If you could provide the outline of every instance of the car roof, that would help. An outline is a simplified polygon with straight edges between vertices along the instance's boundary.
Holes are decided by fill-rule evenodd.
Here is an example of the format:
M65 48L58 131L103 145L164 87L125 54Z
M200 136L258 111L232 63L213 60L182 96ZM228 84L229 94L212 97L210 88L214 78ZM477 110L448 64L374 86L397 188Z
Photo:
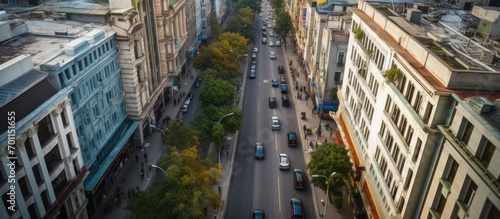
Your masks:
M274 120L278 120L279 118L275 116L273 116L272 119Z
M256 145L263 145L263 143L261 142L256 142Z
M286 156L288 155L284 153L280 153L279 156Z

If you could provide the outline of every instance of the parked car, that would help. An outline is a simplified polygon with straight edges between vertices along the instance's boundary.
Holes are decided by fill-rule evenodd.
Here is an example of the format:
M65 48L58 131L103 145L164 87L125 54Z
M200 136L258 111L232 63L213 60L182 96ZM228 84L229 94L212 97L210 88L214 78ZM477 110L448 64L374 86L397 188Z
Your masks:
M293 177L294 179L294 188L297 189L306 189L306 179L305 175L303 171L299 169L294 169Z
M273 41L269 41L268 45L271 47L275 46L274 45Z
M256 65L252 65L251 68L251 70L256 70Z
M270 54L270 59L276 59L276 55L274 51L271 51Z
M267 38L263 37L265 38L262 38L262 44L267 44Z
M196 88L200 87L201 83L200 81L196 81L194 85L195 89Z
M187 98L191 100L194 98L194 94L192 93L188 93Z
M262 26L262 31L266 31L266 26Z
M256 60L252 60L252 64L251 62L252 65L257 65L257 61Z
M255 149L255 158L258 159L264 159L265 157L265 153L263 143L259 142L256 142Z
M256 71L254 70L250 70L249 77L250 78L252 79L256 78Z
M284 67L280 65L279 67L278 65L278 73L280 74L284 74L285 72Z
M190 99L188 98L186 98L185 102L184 100L184 105L188 105L189 107L190 103Z
M286 77L282 76L280 76L280 84L287 84Z
M269 36L272 37L274 36L274 33L273 32L269 32ZM267 25L270 26L270 25L271 24Z
M259 209L255 209L254 211L253 209L252 215L252 219L265 219L265 212L263 210Z
M258 48L256 47L254 47L253 51L254 53L258 53Z
M288 154L282 153L281 152L278 156L278 159L279 169L289 169L290 167L289 159L287 155Z
M284 94L288 94L288 89L286 84L281 84L281 93Z
M280 40L277 40L275 44L278 48L279 46L280 48L281 44Z
M257 57L257 54L256 53L252 53L252 54L251 58L254 59L258 58Z
M263 38L264 37L268 36L267 35L267 34L264 30L262 33Z
M288 132L287 134L287 138L288 146L297 146L297 136L295 132Z
M283 96L282 97L282 106L285 107L289 107L290 105L290 101L289 96L285 95Z
M183 113L187 113L188 111L188 106L189 105L185 104L181 107L181 110L179 110Z

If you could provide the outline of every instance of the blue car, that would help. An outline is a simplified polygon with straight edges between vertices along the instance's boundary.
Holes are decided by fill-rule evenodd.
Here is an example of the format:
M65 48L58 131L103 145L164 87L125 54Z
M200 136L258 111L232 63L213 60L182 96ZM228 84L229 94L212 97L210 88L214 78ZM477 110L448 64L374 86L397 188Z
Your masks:
M287 85L285 84L281 84L281 93L283 94L287 94L288 92Z
M256 71L255 70L251 70L249 74L249 78L253 78L252 79L256 78Z
M271 80L272 84L272 87L278 87L278 80L277 79L273 79Z

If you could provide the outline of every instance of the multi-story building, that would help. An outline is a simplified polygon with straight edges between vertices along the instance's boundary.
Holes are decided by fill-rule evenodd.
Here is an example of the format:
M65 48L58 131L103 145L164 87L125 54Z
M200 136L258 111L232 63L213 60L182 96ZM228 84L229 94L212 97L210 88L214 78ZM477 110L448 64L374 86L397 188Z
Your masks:
M208 40L208 38L211 32L210 25L210 16L212 16L212 5L210 1L208 0L201 0L201 13L200 15L202 28L201 35L202 40L204 41Z
M0 59L0 74L0 112L3 117L0 121L0 187L2 198L0 205L0 218L88 218L86 207L88 202L84 192L84 180L88 173L84 166L72 111L68 96L72 88L58 90L49 82L47 73L34 69L33 60L37 61L51 54L51 50L40 49L33 57L24 53L29 52L22 47L27 45L23 43L15 42L0 47L1 54ZM32 39L28 44L35 43ZM13 43L17 49L12 49Z
M202 15L206 20L206 10L208 9L202 7L202 2L209 2L206 0L187 0L186 14L188 33L187 41L188 51L188 66L190 65L193 58L202 42L203 37L202 32L203 28L202 27Z
M454 111L449 119L449 125L439 125L438 128L443 136L442 141L437 148L432 168L432 178L428 184L426 194L420 214L420 218L494 218L500 216L500 184L499 180L500 172L500 128L500 92L492 93L484 93L480 96L475 92L452 93L453 101L452 106ZM488 99L497 99L492 102Z
M464 182L464 187L457 185L452 193L459 198L447 201L436 194L427 194L433 205L423 208L427 191L436 191L435 187L427 188L434 173L430 171L434 166L438 166L434 180L438 177L445 178L449 171L439 162L450 162L449 156L443 157L443 161L437 159L440 146L446 133L440 126L448 124L453 115L466 115L462 107L454 107L453 102L460 102L452 96L465 92L473 91L475 96L495 97L500 91L500 69L494 56L499 50L494 40L480 39L477 34L472 39L461 33L466 25L456 25L467 12L458 10L449 10L438 18L422 14L426 5L369 3L361 0L357 8L352 8L352 26L342 87L338 95L341 103L337 118L342 137L350 149L356 168L356 179L368 212L372 218L406 218L435 216L440 214L427 214L432 208L435 213L446 203L448 207L461 208L459 204L455 205L451 203L464 202L470 183L466 176L460 176L459 182ZM480 194L493 193L477 200L490 200L490 204L483 202L484 206L495 206L498 210L498 187L489 187L497 183L498 171L493 171L495 182L488 184L475 183L482 186ZM482 129L487 139L496 135L494 129L486 130ZM471 172L470 179L477 179L476 175L483 177L486 173L475 169L476 173ZM468 142L472 149L484 143ZM460 163L464 166L473 165L469 169L475 168L473 163ZM445 168L444 175L439 175L439 168ZM442 217L451 213L444 210ZM460 210L452 210L461 216Z

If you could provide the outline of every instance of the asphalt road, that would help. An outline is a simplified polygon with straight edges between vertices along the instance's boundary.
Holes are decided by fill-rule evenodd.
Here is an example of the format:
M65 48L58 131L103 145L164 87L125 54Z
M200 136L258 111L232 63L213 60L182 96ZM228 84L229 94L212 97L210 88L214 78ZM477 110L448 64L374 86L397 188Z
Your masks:
M297 126L297 117L292 102L290 107L282 107L280 88L271 86L271 78L279 78L277 67L285 64L281 47L271 47L267 44L262 44L261 19L265 19L268 10L266 5L263 9L263 16L257 19L256 35L256 46L259 50L257 57L257 70L255 79L246 78L245 93L243 106L244 114L242 126L239 135L233 168L232 179L225 216L226 219L239 219L250 218L253 209L263 209L268 218L290 218L290 198L300 198L304 201L305 218L314 218L313 200L310 187L305 190L296 190L293 186L293 169L306 169L301 138L298 147L288 147L286 132L293 131L297 133L302 130ZM279 170L277 155L284 152L290 157L290 170ZM254 148L255 142L263 142L266 156L264 160L254 160ZM281 130L271 131L271 116L279 117L281 124ZM272 109L268 107L268 96L274 96L278 99L277 108ZM275 51L277 58L272 60L269 56L270 51ZM269 28L268 31L267 42L279 40L275 37L269 37ZM244 73L248 78L248 72Z

